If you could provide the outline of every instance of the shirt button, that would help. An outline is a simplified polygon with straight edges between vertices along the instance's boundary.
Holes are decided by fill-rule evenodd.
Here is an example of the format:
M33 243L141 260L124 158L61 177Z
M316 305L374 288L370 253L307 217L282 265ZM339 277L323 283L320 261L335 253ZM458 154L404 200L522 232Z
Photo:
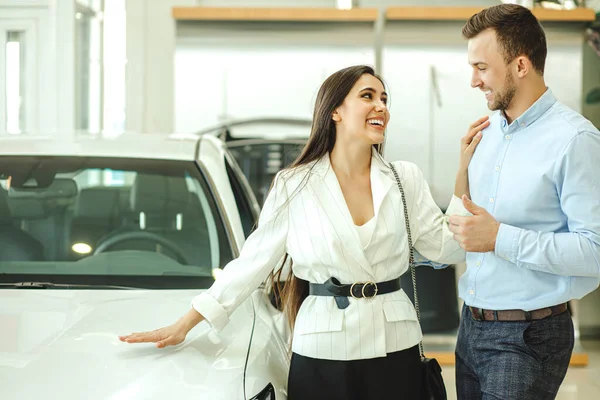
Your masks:
M493 197L489 199L489 202L492 203L494 202L494 198Z
M521 123L520 125L521 127L525 127L526 124L525 123Z
M510 135L506 135L505 138L506 140L510 140L511 138L511 136Z
M475 291L474 293L474 290L470 290L469 293L470 295L474 295Z
M476 264L478 266L482 265L481 264L481 261L477 261Z
M496 166L495 169L495 171L500 171L500 166Z

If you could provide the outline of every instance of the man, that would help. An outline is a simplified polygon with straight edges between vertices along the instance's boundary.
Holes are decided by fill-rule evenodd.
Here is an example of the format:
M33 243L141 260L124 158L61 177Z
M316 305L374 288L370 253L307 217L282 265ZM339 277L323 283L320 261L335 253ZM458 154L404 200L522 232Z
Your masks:
M467 253L467 270L459 282L460 297L465 300L456 347L456 385L459 399L554 399L567 371L574 343L573 323L567 307L568 300L581 298L598 287L600 275L600 133L589 121L556 100L544 81L544 69L547 50L544 30L530 10L517 5L503 4L486 9L472 17L463 28L463 34L468 41L468 58L473 70L471 86L483 92L490 110L497 111L491 118L469 166L470 189L472 201L463 196L464 205L474 215L450 217L451 229Z

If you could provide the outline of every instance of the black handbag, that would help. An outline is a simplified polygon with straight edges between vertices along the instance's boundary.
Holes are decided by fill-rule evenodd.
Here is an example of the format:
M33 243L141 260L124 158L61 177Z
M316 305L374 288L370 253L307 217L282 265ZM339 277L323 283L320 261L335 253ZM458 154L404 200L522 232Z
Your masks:
M422 375L420 400L447 400L447 394L442 376L442 371L441 367L435 358L426 358L424 354L422 340L419 344L419 349L421 361L421 375ZM402 197L406 226L410 256L409 257L409 263L412 279L414 295L414 304L418 319L420 323L420 313L417 292L416 278L414 260L413 247L411 235L407 205L404 191L396 170L392 164L390 164Z

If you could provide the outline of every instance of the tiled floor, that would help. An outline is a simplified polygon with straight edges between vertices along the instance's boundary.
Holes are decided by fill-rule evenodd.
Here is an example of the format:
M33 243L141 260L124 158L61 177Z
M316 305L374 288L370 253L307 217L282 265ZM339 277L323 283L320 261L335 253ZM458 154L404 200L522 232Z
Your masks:
M557 400L595 400L600 399L600 341L581 341L578 348L589 355L589 365L586 367L571 367L568 371L565 379L557 396ZM448 400L456 400L455 383L455 368L446 366L443 369L443 375L448 393Z

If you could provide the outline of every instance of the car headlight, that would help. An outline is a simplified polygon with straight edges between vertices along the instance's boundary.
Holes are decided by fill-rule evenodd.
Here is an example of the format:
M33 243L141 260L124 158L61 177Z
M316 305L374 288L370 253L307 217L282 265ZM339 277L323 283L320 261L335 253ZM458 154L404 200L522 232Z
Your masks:
M274 387L270 382L264 389L255 396L250 399L251 400L276 400L275 391Z

